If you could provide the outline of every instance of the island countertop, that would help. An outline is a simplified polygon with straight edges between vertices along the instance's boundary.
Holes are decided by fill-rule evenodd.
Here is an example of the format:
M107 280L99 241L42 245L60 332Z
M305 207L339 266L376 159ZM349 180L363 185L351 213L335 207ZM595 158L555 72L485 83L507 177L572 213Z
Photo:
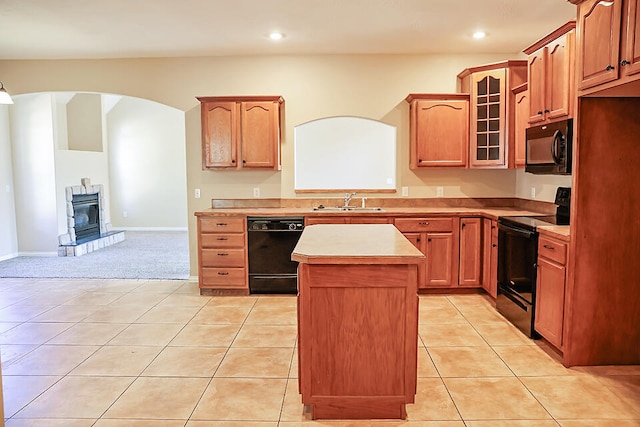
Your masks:
M292 254L291 259L298 262L310 264L418 264L424 262L425 256L395 227L391 224L319 224L306 227Z

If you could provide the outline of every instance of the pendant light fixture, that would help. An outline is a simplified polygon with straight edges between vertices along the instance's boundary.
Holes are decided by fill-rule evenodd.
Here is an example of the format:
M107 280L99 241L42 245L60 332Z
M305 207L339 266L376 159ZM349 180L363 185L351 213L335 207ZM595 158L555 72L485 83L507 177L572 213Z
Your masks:
M13 104L13 100L9 94L5 89L2 82L0 80L0 104Z

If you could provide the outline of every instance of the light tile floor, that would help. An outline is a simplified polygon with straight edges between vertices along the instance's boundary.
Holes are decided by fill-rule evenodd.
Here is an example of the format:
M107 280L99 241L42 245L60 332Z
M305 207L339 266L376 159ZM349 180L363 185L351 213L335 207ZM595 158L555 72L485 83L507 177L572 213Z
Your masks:
M418 379L416 403L407 406L408 421L309 421L297 391L296 298L292 296L200 297L196 283L181 281L10 279L0 279L0 342L6 423L8 427L44 426L95 427L278 427L318 426L499 427L621 427L640 426L640 366L564 368L549 347L526 338L497 313L488 299L481 295L420 296Z

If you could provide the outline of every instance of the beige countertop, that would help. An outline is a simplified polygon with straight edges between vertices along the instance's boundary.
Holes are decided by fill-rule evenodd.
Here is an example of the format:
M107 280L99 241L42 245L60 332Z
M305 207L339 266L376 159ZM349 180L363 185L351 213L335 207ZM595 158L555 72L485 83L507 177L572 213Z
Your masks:
M424 261L424 255L391 224L319 224L305 227L300 239L294 249L291 257L293 261L311 264L418 264Z
M551 225L547 226L542 226L536 227L540 234L545 234L563 240L568 241L570 237L570 226L566 225Z
M377 217L384 216L421 216L425 215L450 216L481 216L496 219L500 216L523 216L544 215L544 213L527 210L512 208L477 207L386 207L379 210L362 210L358 209L346 211L334 210L315 210L311 208L268 208L246 207L244 208L212 208L195 212L195 216L232 216L236 215L257 216L373 216Z

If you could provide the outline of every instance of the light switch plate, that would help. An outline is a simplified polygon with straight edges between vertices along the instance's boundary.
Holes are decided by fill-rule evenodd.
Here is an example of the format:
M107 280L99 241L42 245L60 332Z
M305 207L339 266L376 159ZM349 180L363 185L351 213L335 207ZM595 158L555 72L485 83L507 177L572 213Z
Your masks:
M403 186L402 189L402 195L403 197L407 197L409 194L409 188L405 186Z
M436 193L437 197L443 197L444 195L444 191L443 187L439 186L436 189Z
M199 188L196 188L194 192L194 196L195 198L199 198L201 197L201 193Z

